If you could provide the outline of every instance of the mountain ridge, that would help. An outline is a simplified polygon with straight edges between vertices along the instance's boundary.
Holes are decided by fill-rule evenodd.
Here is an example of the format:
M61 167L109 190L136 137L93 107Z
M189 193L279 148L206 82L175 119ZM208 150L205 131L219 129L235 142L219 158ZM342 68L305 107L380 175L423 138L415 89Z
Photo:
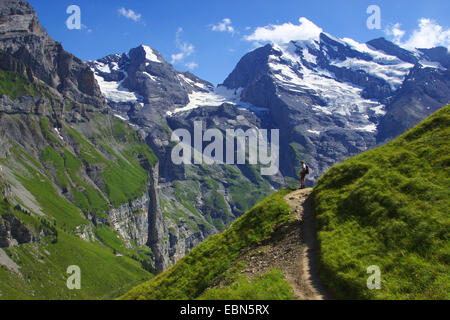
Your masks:
M163 246L172 264L183 255L169 252L190 251L181 238L192 235L197 244L211 234L206 229L212 227L212 233L222 230L208 220L201 222L190 214L197 212L202 220L212 214L226 226L243 212L243 202L248 210L256 201L245 200L234 192L236 181L223 166L216 166L213 182L201 177L211 174L196 166L187 167L173 166L170 157L171 146L169 142L173 130L183 128L193 134L193 121L202 121L207 127L215 127L223 132L230 128L281 129L280 174L274 177L253 178L248 168L231 168L246 181L263 181L264 196L272 190L296 183L300 160L306 160L311 170L307 183L313 184L329 167L346 158L360 153L392 139L447 103L450 99L448 69L444 69L449 54L439 49L408 51L384 39L375 39L364 44L348 39L338 39L327 33L320 33L315 40L295 41L282 45L269 44L246 54L222 84L216 87L198 77L177 71L155 50L143 44L126 53L88 61L114 113L131 124L155 151L161 163L160 172L161 192L168 229L181 229L167 218L182 210L201 229L200 233L195 232L196 227L192 224L186 231L172 233L172 245L167 242ZM197 190L188 196L197 199L194 203L188 203L176 188L190 180L189 186ZM108 90L121 87L132 98L127 102L115 101L114 94ZM204 198L205 194L214 194L212 202L219 200L221 209L202 206L210 200ZM146 51L156 52L157 62L146 58ZM128 61L119 66L116 59ZM172 208L165 203L178 203Z

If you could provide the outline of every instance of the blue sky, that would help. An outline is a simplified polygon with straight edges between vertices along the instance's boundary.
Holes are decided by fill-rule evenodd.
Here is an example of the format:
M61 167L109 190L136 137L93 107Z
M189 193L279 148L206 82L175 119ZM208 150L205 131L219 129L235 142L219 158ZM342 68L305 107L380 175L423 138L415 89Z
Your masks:
M271 37L274 33L305 28L309 23L301 24L298 18L305 17L326 32L340 38L346 37L362 42L383 36L406 45L442 45L450 47L449 15L450 9L450 1L446 0L408 1L404 0L389 1L385 0L354 0L336 1L318 0L314 1L294 0L167 0L163 1L149 0L28 0L37 12L41 22L51 36L57 41L62 42L64 48L84 60L100 58L108 54L125 52L141 44L146 44L161 52L168 62L172 62L177 70L189 70L200 77L215 84L221 83L233 69L242 56L264 40L254 41L261 35ZM84 27L80 30L69 30L64 23L70 15L65 12L69 5L78 5L81 9L81 22ZM370 15L365 12L370 5L377 5L381 10L381 30L368 30L366 23Z

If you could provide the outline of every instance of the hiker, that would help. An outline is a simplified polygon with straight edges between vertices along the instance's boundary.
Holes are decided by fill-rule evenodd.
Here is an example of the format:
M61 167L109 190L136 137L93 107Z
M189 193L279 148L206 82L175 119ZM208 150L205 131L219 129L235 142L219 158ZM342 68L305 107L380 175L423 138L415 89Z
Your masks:
M300 189L305 189L306 187L306 183L305 179L307 174L309 174L309 168L304 161L301 161L302 168L300 172L301 181L301 185Z

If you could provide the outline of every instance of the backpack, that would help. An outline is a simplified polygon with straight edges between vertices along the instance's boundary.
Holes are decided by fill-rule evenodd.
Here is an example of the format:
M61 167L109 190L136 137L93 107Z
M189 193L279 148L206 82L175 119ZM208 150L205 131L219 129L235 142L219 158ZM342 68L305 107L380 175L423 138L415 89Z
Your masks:
M310 166L306 165L306 169L305 174L309 175L307 174L311 173L309 171L309 167Z

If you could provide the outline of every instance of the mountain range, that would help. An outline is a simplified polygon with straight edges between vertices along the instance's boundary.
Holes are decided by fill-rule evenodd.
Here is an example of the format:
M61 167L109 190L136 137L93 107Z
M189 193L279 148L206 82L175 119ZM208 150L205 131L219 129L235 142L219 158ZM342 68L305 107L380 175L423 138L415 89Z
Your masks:
M180 230L177 211L181 210L193 220L197 216L208 218L200 224L200 234L187 231L172 234L171 250L185 252L188 247L181 238L194 236L201 240L210 235L202 225L212 228L213 232L219 231L274 189L296 184L301 160L307 161L311 171L308 180L310 186L334 164L393 139L450 102L450 55L445 48L406 50L382 38L362 43L347 38L339 39L323 32L306 41L292 41L286 44L269 44L246 54L222 84L216 87L188 72L178 72L153 48L143 45L122 54L116 54L88 62L109 105L117 117L123 119L138 130L160 159L160 196L163 200L163 212L176 219L166 219L170 229ZM171 132L181 128L187 129L193 134L193 121L204 121L206 128L217 128L223 132L230 128L247 130L248 128L280 129L280 170L276 176L262 176L247 166L214 166L213 170L198 165L178 166L171 162ZM168 253L172 262L177 260L172 253Z

